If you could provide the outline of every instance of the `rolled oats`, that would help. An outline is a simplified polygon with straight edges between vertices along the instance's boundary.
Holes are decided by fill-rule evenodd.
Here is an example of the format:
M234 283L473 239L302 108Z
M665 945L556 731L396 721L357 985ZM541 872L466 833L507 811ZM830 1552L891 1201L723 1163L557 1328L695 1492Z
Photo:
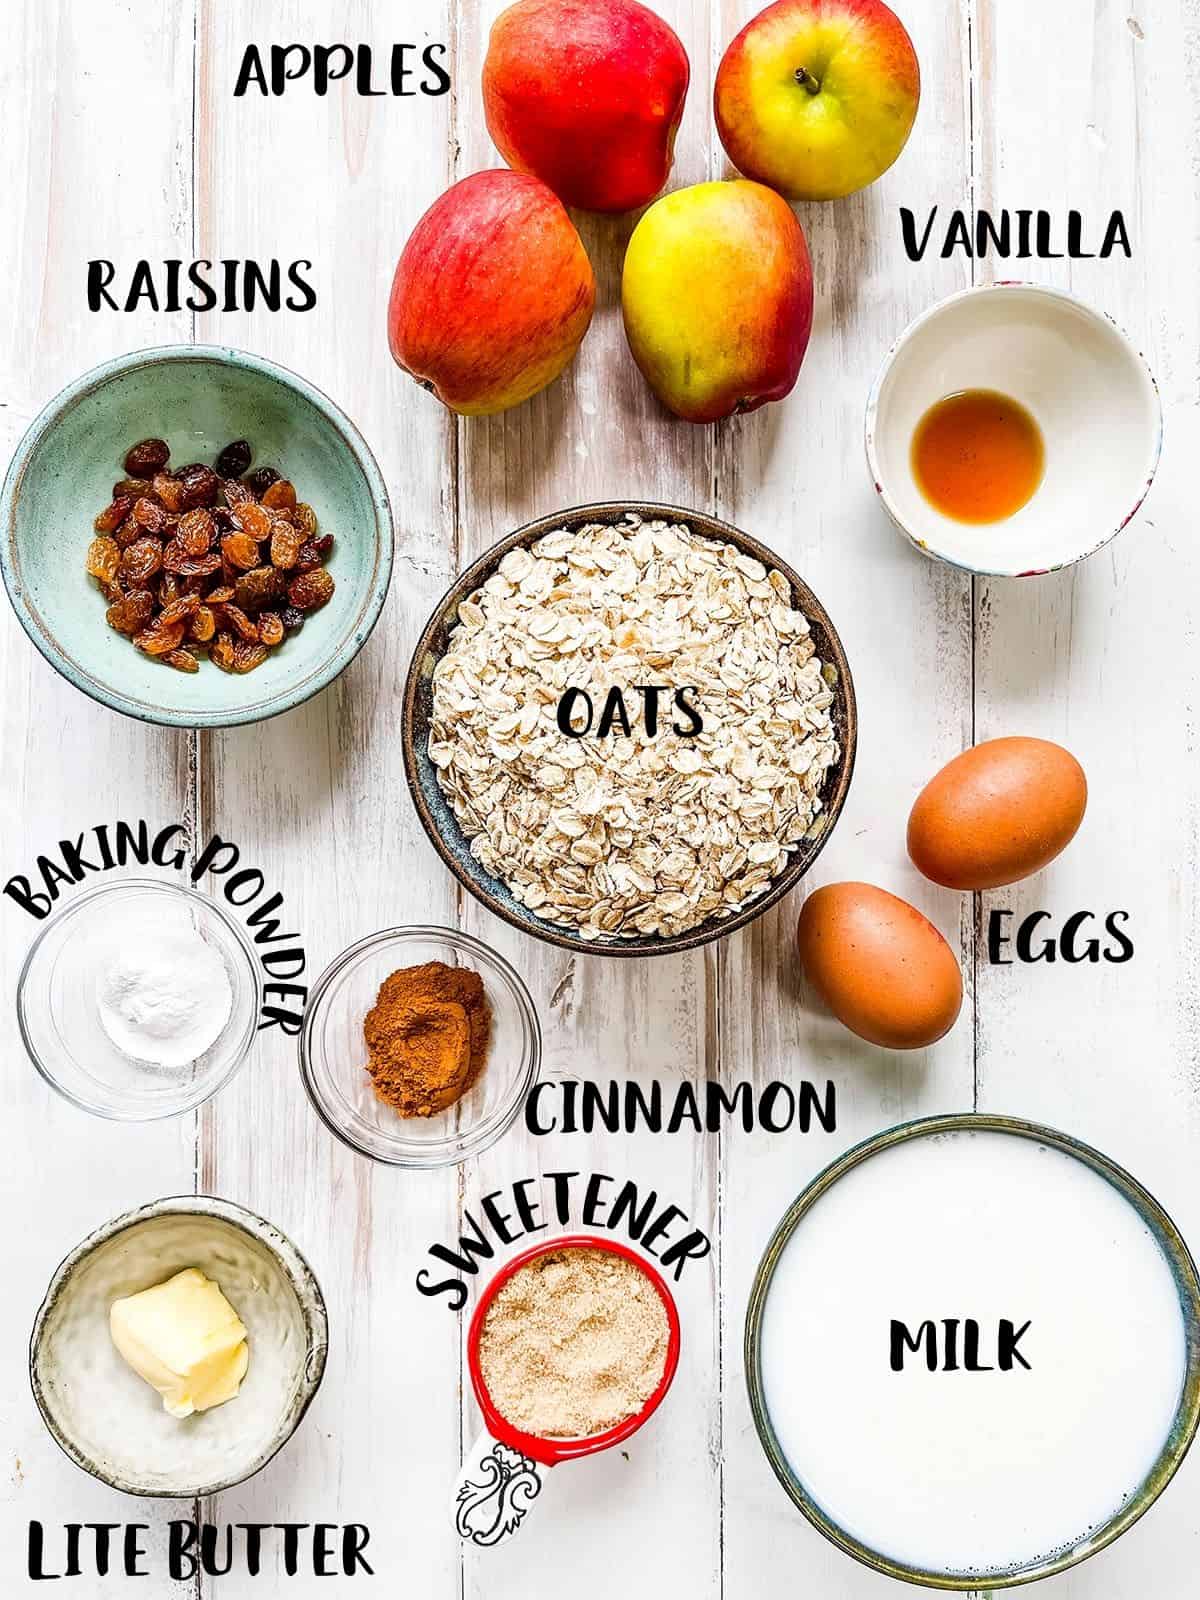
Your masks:
M555 530L528 548L508 551L494 574L460 606L446 652L435 668L429 750L440 783L479 863L536 916L598 942L682 933L710 919L726 919L767 890L795 848L823 825L821 789L840 753L830 715L834 695L786 579L751 557L678 524L629 517L620 524ZM557 726L557 705L567 688L583 688L599 704L612 688L650 684L691 689L704 726L693 738L676 733L667 714L653 738L640 720L627 735L573 739Z

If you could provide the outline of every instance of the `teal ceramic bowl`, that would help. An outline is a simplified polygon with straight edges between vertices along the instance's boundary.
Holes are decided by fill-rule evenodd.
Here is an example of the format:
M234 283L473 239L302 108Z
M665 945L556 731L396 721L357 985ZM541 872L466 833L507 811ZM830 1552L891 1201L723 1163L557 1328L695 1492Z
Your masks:
M0 501L3 533L0 557L9 598L24 629L47 660L78 688L108 707L146 722L181 727L219 727L258 721L290 709L325 687L347 666L367 639L385 600L392 564L392 526L386 488L378 466L356 427L334 403L304 379L258 356L219 346L167 346L123 355L83 375L52 400L28 429L9 467ZM212 464L225 443L245 437L254 448L254 466L271 465L291 480L336 543L327 566L337 585L332 599L249 675L229 675L203 661L199 673L183 674L144 655L105 623L105 600L83 568L94 516L108 504L128 446L148 436L167 440L173 468L198 460Z

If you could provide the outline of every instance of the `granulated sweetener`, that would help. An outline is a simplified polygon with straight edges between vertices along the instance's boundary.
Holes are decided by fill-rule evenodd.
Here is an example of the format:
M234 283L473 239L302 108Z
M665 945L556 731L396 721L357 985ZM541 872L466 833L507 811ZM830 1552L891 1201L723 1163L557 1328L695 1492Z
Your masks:
M663 1378L670 1327L659 1292L638 1266L606 1250L571 1247L536 1257L504 1284L486 1314L479 1342L479 1359L484 1383L498 1411L512 1426L541 1438L587 1437L608 1430L640 1411Z

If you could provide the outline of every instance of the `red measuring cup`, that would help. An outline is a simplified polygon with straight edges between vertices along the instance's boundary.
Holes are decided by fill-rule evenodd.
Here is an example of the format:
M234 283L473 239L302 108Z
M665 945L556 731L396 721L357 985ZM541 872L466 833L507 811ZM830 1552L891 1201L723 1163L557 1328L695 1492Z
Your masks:
M468 1329L467 1354L472 1385L484 1420L484 1429L464 1462L455 1486L455 1525L461 1537L479 1546L492 1546L504 1542L518 1530L541 1491L546 1470L559 1463L595 1453L625 1441L653 1414L666 1394L677 1368L680 1343L680 1323L674 1299L661 1274L644 1258L625 1245L605 1237L577 1233L545 1241L517 1255L495 1274L480 1295ZM667 1316L669 1335L664 1369L659 1382L640 1410L606 1431L582 1438L546 1438L522 1432L500 1415L485 1385L479 1361L479 1342L485 1317L498 1292L516 1272L538 1257L574 1248L603 1251L620 1257L638 1268L659 1295Z

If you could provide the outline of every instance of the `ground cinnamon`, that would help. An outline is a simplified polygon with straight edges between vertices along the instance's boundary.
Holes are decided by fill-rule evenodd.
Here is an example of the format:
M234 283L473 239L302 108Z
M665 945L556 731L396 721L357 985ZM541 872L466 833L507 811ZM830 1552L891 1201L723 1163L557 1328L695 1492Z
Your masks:
M369 1054L367 1069L379 1098L405 1116L432 1116L455 1102L472 1086L484 1065L491 1031L491 1013L479 973L434 961L393 972L380 987L376 1002L364 1020L364 1034Z

